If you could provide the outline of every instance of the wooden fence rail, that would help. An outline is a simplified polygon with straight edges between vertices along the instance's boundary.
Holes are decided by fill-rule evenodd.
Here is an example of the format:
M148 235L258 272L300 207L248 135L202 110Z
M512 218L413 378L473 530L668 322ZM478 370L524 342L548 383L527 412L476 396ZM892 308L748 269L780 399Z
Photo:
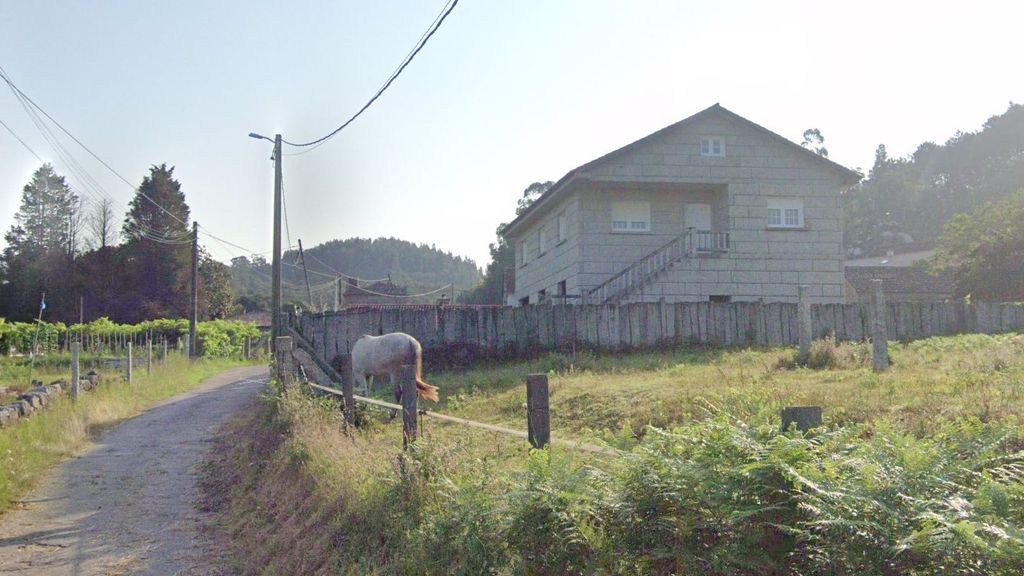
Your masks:
M417 414L436 420L460 425L519 438L530 441L529 432L452 416L424 409L420 409ZM549 437L548 441L567 448L594 453L611 453L616 451L612 448L594 445L576 441ZM401 405L358 395L354 395L354 401L398 411L403 411L403 406ZM320 385L311 381L305 383L311 388L336 396L343 396L343 391L338 389ZM547 443L534 446L543 448Z

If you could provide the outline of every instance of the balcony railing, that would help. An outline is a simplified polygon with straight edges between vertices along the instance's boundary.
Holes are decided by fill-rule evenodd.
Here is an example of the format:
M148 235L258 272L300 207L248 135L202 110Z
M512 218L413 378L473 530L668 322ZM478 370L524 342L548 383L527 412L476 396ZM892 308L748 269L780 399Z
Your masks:
M585 301L589 303L603 304L624 297L649 282L656 276L681 260L703 254L728 252L729 246L729 232L700 231L690 228L686 232L638 260L587 293Z

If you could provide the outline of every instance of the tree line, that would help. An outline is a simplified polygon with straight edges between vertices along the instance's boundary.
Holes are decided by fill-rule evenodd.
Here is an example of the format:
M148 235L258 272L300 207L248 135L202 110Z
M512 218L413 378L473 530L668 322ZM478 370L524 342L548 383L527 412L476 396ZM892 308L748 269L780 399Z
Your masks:
M50 164L42 164L23 188L20 206L13 225L5 235L6 247L0 255L0 317L24 321L36 318L42 308L45 319L69 323L107 318L119 323L136 323L154 319L187 317L190 309L191 249L190 211L180 184L174 177L174 168L163 164L152 166L133 196L118 233L113 204L108 198L87 203ZM201 247L199 262L199 318L213 319L228 317L235 309L227 267L214 259Z
M319 309L322 304L333 305L336 277L349 275L368 280L387 279L413 294L425 292L450 284L454 285L456 293L471 288L480 283L483 276L473 260L437 249L434 245L419 244L395 238L356 238L333 240L305 249L301 257L297 250L286 250L282 256L282 290L284 302L306 308L307 296L303 266L307 267L313 300L311 309ZM269 311L271 266L263 256L255 255L232 258L230 269L232 285L240 305L247 311Z

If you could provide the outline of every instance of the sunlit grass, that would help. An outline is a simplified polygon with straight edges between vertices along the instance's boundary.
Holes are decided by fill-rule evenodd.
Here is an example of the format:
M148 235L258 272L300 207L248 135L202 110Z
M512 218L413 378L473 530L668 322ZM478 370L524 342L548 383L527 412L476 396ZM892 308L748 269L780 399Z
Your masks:
M192 363L178 356L170 356L165 365L157 365L151 376L146 376L144 369L134 372L132 386L126 383L119 371L101 371L103 381L99 388L81 395L78 401L73 401L65 394L59 395L43 410L6 428L0 429L0 512L6 510L36 484L53 465L83 449L94 435L125 419L132 417L159 401L191 389L205 378L229 368L244 364L238 360L218 359L202 360Z
M525 376L536 371L550 373L553 436L611 443L626 455L577 453L556 445L548 452L530 452L524 440L422 418L421 437L403 458L400 420L388 421L386 413L367 408L363 427L346 432L338 402L291 392L239 425L238 444L262 437L263 449L233 454L234 486L225 519L240 572L261 574L696 573L722 574L799 573L823 575L883 564L913 537L917 555L903 553L893 574L934 573L928 559L954 555L958 566L986 566L995 574L1019 573L1018 539L958 539L926 518L967 518L957 530L1017 533L1024 522L1024 492L1018 482L996 481L1015 470L1021 440L1018 425L1024 412L1024 335L974 335L890 344L891 371L872 373L867 344L818 344L830 369L794 368L795 349L678 350L609 356L552 354L533 361L509 362L425 376L442 390L438 411L525 430ZM822 405L827 427L816 439L779 434L778 410L785 405ZM799 543L821 557L821 566L786 552ZM858 529L842 523L855 517L866 518ZM946 509L949 501L969 511ZM812 479L824 488L806 488Z

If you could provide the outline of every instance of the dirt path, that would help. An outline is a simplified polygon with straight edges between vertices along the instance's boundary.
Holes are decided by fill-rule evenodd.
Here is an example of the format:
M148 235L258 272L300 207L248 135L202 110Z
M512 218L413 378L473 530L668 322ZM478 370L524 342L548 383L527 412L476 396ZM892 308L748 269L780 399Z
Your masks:
M266 367L250 367L231 370L211 378L192 391L170 399L113 429L83 454L58 466L43 485L26 499L24 508L0 517L0 575L116 575L120 574L199 575L220 573L199 535L200 514L196 510L196 466L211 447L215 428L252 401L266 381Z

